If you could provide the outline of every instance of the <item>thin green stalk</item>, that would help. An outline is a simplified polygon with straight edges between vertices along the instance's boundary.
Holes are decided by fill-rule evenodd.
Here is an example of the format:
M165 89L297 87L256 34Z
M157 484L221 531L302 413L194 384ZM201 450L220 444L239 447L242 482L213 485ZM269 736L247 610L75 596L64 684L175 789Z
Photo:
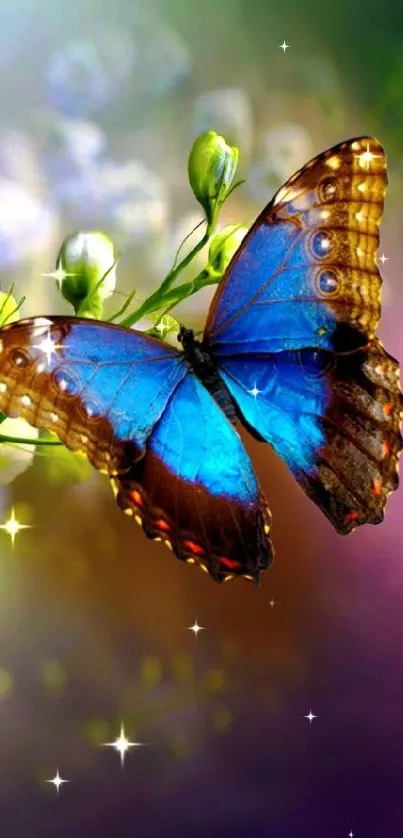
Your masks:
M185 237L180 244L176 252L173 264L170 272L175 269L178 262L179 255L181 250L190 237L192 236L201 225L205 223L204 217Z
M159 309L164 308L157 322L159 322L164 315L168 314L171 309L184 299L191 296L205 286L219 283L222 277L221 273L215 272L210 269L203 269L194 279L172 289L159 300ZM150 331L154 332L156 323Z
M125 302L120 309L108 318L107 322L113 322L119 317L124 314L127 309L135 296L136 296L136 290L133 290L128 296Z
M208 242L213 231L208 228L207 229L203 237L198 243L181 261L167 276L162 283L159 290L163 292L170 288L178 275L196 256L204 247Z
M159 310L164 307L166 296L180 272L189 264L208 242L214 231L214 227L209 225L203 237L197 244L166 277L156 292L152 294L131 314L122 321L120 325L130 328L144 316Z
M38 446L61 446L64 444L56 440L50 440L32 439L20 437L14 437L6 435L0 434L0 443L20 443L33 445Z

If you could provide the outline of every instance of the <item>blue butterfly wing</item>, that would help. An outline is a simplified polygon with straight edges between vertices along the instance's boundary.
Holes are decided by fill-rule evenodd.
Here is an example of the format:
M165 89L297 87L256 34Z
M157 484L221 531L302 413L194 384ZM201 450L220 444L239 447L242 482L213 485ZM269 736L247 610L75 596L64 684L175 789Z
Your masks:
M91 320L63 317L51 317L17 322L1 329L0 377L0 409L7 415L18 415L37 427L45 428L53 432L72 450L82 450L96 468L110 473L124 470L125 462L142 456L152 429L162 414L171 395L187 371L181 354L174 349L138 332Z
M239 358L225 358L220 367L220 374L236 402L247 427L255 436L270 443L283 459L306 492L320 507L340 533L346 533L363 523L379 523L382 519L387 497L398 485L397 463L402 447L400 428L403 402L399 387L397 362L384 349L375 338L369 345L350 353L343 354L322 350L307 349L273 354L264 358L244 355Z
M148 537L162 539L180 558L202 564L218 582L228 576L239 574L255 579L272 558L268 535L269 515L249 459L237 434L208 393L192 373L181 352L142 333L95 321L63 317L51 317L22 321L3 328L0 334L0 410L9 416L20 416L34 426L51 430L71 449L83 451L96 468L110 474L120 507L135 515Z
M321 154L293 176L278 192L254 224L235 255L214 297L205 329L205 340L216 355L285 351L309 346L327 349L352 348L374 336L380 314L380 276L376 260L376 252L379 242L379 229L387 183L385 154L377 140L365 137L343 143Z
M270 514L249 458L237 433L198 379L189 373L181 382L150 438L145 457L135 463L129 472L113 482L119 505L136 516L148 536L164 541L180 559L198 564L218 582L239 574L257 582L260 571L268 567L272 559L272 549L269 537Z
M203 341L213 357L247 427L259 438L271 443L308 494L319 505L339 532L346 533L364 522L379 523L388 496L397 486L397 464L402 445L400 430L402 407L397 362L387 354L375 336L380 314L380 278L376 257L386 183L386 162L381 145L373 138L359 138L335 147L317 157L289 180L261 215L237 252L214 298Z

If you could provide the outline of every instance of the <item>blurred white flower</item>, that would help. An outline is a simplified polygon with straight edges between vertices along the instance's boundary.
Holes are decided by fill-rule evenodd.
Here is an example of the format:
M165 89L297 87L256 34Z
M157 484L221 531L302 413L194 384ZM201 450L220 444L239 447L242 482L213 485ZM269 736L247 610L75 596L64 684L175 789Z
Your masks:
M34 144L23 132L9 128L0 131L0 267L1 283L3 288L9 287L11 270L15 274L20 267L23 271L23 287L19 286L19 290L29 298L23 314L28 315L27 307L34 313L48 302L47 295L41 296L42 281L38 281L42 267L42 259L46 261L50 252L54 251L58 243L59 217L52 200L52 192L48 192L41 161Z
M32 192L33 188L35 193L40 192L43 186L43 178L41 170L40 162L31 139L24 133L15 129L9 128L0 131L0 177L18 183L21 187L25 186Z
M98 226L119 237L119 244L140 242L164 228L167 222L168 208L168 198L167 187L161 178L138 161L131 161L121 164L108 160L103 160L85 168L75 176L61 181L55 187L57 199L67 209L78 226Z
M51 245L57 224L57 219L52 208L39 200L26 189L15 182L0 178L0 270L13 268L30 259L47 251Z
M266 131L261 138L262 153L250 170L247 182L247 189L256 201L267 203L277 189L313 156L313 143L308 131L301 125L296 123L279 122Z
M166 94L177 87L190 73L192 69L191 53L185 40L177 31L150 12L149 5L144 5L142 9L138 3L136 18L133 25L133 35L135 51L133 97L137 104L143 99L157 98Z
M0 442L0 484L5 485L11 482L22 473L31 465L35 451L35 445L23 443L8 443ZM39 435L39 430L31 426L24 420L17 418L16 419L6 418L0 425L0 434L12 437L19 438L37 439Z
M66 167L66 163L81 168L89 165L96 160L105 152L107 145L107 139L103 130L96 122L64 119L60 119L56 123L52 123L51 130L47 138L46 147L46 158L52 162L57 177L56 167L59 162L60 172Z
M50 58L47 70L47 85L52 104L68 117L84 118L98 112L107 106L133 72L135 52L130 32L121 26L99 24L79 39L69 42L57 50Z
M241 88L220 88L206 92L197 97L195 104L194 127L195 134L210 130L214 130L223 136L228 144L237 146L240 150L242 164L242 155L248 157L251 153L253 141L253 117L251 104L248 95Z
M122 200L117 203L115 210L115 220L122 234L141 239L154 232L162 230L167 223L168 207L168 197L166 185L160 177L145 167L141 162L132 161L120 166L112 165L104 168L102 181L105 189L111 188L122 193Z
M313 153L313 142L308 132L302 125L295 123L279 123L266 131L263 137L263 143L265 151L265 159L267 168L281 179L285 180L310 159Z

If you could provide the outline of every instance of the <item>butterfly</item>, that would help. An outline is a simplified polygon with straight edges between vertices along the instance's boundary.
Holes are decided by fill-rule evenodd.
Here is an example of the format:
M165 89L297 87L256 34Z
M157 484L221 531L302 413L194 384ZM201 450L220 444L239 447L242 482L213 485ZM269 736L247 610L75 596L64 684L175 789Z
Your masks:
M397 464L403 441L400 430L403 404L397 361L385 351L376 333L380 315L380 277L376 254L387 182L385 153L376 138L362 137L341 143L316 157L286 182L259 216L233 258L213 298L201 342L190 329L180 328L178 349L137 331L101 322L61 316L24 320L5 327L0 332L0 411L9 416L19 415L31 424L54 432L70 449L84 451L95 468L109 474L118 505L141 525L147 537L164 542L179 559L199 565L219 582L238 575L256 581L273 560L269 507L236 427L239 421L259 440L270 444L286 463L298 482L342 535L365 523L380 523L388 495L398 486Z

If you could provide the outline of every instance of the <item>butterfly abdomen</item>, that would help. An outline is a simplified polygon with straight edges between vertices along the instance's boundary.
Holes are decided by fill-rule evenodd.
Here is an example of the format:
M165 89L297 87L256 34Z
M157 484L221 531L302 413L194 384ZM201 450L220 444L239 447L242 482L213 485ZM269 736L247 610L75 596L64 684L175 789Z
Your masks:
M216 402L227 418L232 424L235 424L238 414L235 403L224 383L215 369L213 369L211 373L205 377L198 376L210 394Z

